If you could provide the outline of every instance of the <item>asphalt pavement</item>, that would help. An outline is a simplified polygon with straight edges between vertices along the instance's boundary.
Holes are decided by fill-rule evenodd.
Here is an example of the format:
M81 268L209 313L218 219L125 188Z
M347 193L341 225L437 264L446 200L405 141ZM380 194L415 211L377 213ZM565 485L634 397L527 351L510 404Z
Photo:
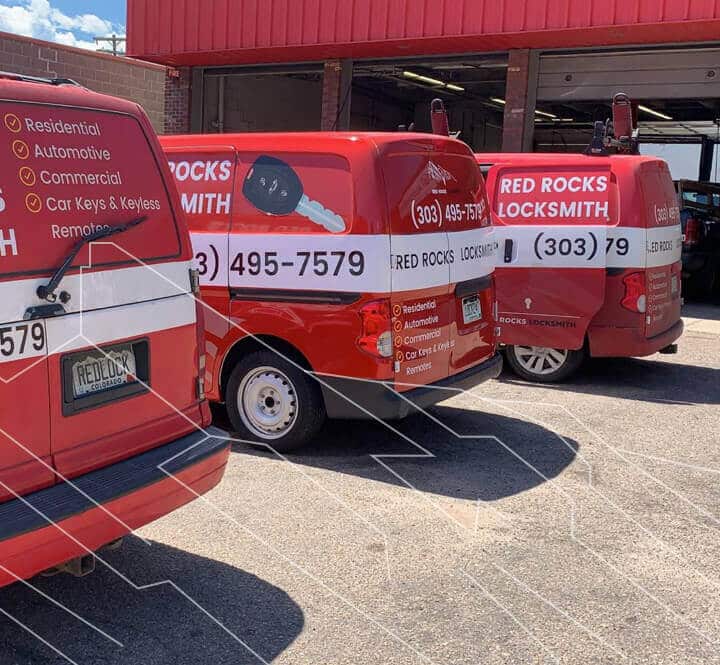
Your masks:
M120 550L104 554L96 573L82 580L60 576L0 590L0 657L1 665L98 665L308 663L610 664L615 663L692 664L720 663L720 307L691 307L679 355L645 359L591 361L577 378L561 386L532 386L507 375L398 424L330 423L312 447L287 458L237 443L223 484L207 496L131 536Z

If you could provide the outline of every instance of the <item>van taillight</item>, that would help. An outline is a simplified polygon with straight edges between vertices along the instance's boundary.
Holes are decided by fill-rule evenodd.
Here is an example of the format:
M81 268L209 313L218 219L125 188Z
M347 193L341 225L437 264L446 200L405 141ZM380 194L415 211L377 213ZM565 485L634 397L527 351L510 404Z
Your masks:
M623 282L625 287L625 295L621 302L623 307L631 311L641 313L645 313L646 309L646 292L645 277L644 273L631 273L623 278Z
M357 341L357 345L364 351L376 357L385 358L391 357L393 352L391 322L391 308L389 300L380 300L367 303L359 311L362 326L361 335Z
M688 218L685 225L685 230L683 238L683 244L685 248L690 248L696 245L700 242L702 229L702 223L697 218Z

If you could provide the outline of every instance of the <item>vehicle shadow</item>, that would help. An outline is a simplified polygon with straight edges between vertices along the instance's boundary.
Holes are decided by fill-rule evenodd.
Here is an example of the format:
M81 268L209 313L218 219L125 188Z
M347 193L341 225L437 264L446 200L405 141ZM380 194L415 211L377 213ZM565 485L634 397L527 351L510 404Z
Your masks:
M570 439L563 440L550 430L520 419L448 406L435 406L427 411L453 433L421 414L390 424L399 434L380 423L372 421L329 421L313 443L288 457L293 463L320 468L454 498L492 501L527 491L557 476L572 463L577 454L578 443ZM241 443L232 446L235 453L252 455L273 456L273 452ZM382 461L390 467L397 477L372 458L383 455ZM434 458L425 458L429 452Z
M101 553L103 558L138 586L149 585L147 589L137 590L105 566L99 564L95 573L81 580L65 575L31 580L33 585L121 643L121 648L20 582L0 590L0 662L15 665L59 665L74 661L78 665L146 665L150 663L171 663L175 665L195 665L206 663L255 664L274 661L304 629L303 611L284 591L248 573L228 565L154 542L147 544L131 536L118 551ZM165 580L172 580L189 598L167 584L154 585ZM41 641L46 641L67 657L65 658Z
M653 359L619 358L605 358L588 360L577 375L559 384L528 384L505 369L499 380L511 384L527 385L550 392L556 391L569 392L647 402L686 405L698 404L707 405L720 404L720 370L708 367L665 362Z

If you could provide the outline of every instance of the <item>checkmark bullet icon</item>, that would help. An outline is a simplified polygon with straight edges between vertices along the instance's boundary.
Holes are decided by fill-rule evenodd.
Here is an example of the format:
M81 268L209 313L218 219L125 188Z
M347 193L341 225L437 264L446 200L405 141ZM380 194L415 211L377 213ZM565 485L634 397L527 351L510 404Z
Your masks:
M30 156L30 149L27 143L21 140L15 140L12 145L12 149L14 154L18 159L25 160Z
M8 130L14 133L19 133L22 128L22 124L20 120L16 115L11 113L7 113L4 117L4 124Z

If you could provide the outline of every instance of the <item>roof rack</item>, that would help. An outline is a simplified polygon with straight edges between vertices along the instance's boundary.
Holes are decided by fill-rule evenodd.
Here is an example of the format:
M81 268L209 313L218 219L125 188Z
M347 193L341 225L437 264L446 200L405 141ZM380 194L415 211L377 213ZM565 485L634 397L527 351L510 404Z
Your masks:
M585 155L596 156L606 156L612 154L640 154L639 147L639 133L637 117L637 105L633 103L626 93L616 93L612 101L612 118L605 121L595 121L592 140L585 151Z
M65 78L47 78L30 76L9 72L0 71L0 79L8 79L26 82L38 83L57 86L62 85L72 85L82 87L79 83L71 79Z

